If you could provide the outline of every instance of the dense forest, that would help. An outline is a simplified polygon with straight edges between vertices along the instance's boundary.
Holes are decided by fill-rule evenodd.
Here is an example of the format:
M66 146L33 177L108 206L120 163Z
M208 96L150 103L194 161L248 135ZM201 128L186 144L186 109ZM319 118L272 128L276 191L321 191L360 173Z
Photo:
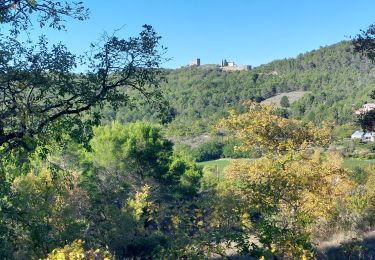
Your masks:
M350 41L344 41L331 46L324 47L289 59L279 60L257 67L250 71L228 72L221 71L219 67L184 67L179 69L166 71L166 82L162 86L166 99L170 101L170 108L168 116L174 120L167 127L169 136L191 136L198 135L204 132L209 132L211 128L219 119L228 115L228 110L233 109L240 111L243 107L243 102L250 100L261 101L281 93L299 90L308 92L303 98L292 104L286 112L290 117L314 122L319 124L323 121L330 121L340 125L354 121L353 111L372 99L368 96L374 88L374 66L370 61L362 59L358 54L353 53ZM125 122L137 120L154 120L155 116L150 105L134 111L122 109L116 113L108 112L107 117L109 121L115 119Z
M57 31L65 29L65 19L88 20L88 11L81 2L41 0L0 1L0 121L0 259L227 259L233 257L250 257L254 259L371 259L375 252L372 234L375 227L375 186L375 144L353 141L348 138L353 129L366 125L369 130L373 130L375 118L363 116L360 124L352 112L374 96L374 71L372 49L361 45L362 39L342 42L300 55L296 58L275 61L246 71L225 72L214 66L185 67L171 71L162 67L166 50L160 43L161 38L151 25L144 25L137 36L125 38L107 34L84 55L75 55L62 43L50 44L45 35L34 41L29 37L33 26L48 26ZM279 106L265 103L269 98L299 90L306 94L293 102L283 95ZM230 162L225 168L207 167L204 163L224 157ZM371 30L362 37L371 38ZM335 240L340 235L346 239ZM358 50L366 55L358 56Z

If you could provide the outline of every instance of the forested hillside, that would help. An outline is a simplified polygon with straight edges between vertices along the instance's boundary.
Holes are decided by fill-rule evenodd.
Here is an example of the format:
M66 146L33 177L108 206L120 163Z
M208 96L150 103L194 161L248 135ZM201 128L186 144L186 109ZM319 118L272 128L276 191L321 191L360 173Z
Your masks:
M143 25L139 34L131 37L116 36L119 30L104 35L86 51L75 54L69 50L72 37L65 37L65 43L43 35L45 26L58 33L69 25L69 20L87 21L89 11L83 2L46 0L0 0L0 128L0 259L45 259L56 260L107 259L243 259L373 259L375 255L373 239L375 232L375 143L361 134L359 140L347 138L356 127L354 121L367 131L375 131L375 109L360 113L355 120L353 111L375 95L374 65L353 53L361 53L375 62L375 40L375 23L351 42L343 42L301 55L296 58L276 61L245 71L224 72L216 65L188 67L172 70L164 70L167 48L162 45L161 38L151 25ZM114 8L127 11L127 17L132 14L129 4L119 1ZM142 4L142 9L135 14L146 21L147 6ZM102 14L109 5L94 1ZM112 21L114 9L107 9L107 21ZM79 27L79 42L84 40L84 27ZM101 27L105 19L99 19L94 24ZM242 45L245 51L257 49ZM156 14L163 13L156 11L159 3L151 11ZM180 9L187 1L176 5ZM220 38L229 37L220 32ZM123 12L117 17L124 19ZM335 240L328 246L321 246Z
M167 128L169 135L196 135L210 130L210 126L226 115L229 109L241 110L243 101L253 99L259 102L277 94L298 90L309 91L303 98L293 103L285 113L291 117L320 123L325 120L332 121L338 124L353 122L353 110L369 100L369 94L375 87L373 80L375 75L374 67L371 62L362 60L350 50L350 42L340 42L340 43L299 55L295 58L279 60L257 67L250 71L224 72L218 68L214 69L202 67L184 67L179 69L166 71L167 82L162 85L166 99L170 102L171 108L168 115L174 118ZM150 107L146 105L146 109L142 108L133 110L123 109L116 113L107 111L107 119L120 119L120 121L131 121L143 119L149 120L155 118L155 114Z
M337 44L304 54L299 55L296 59L288 59L277 61L271 63L260 67L259 69L268 72L276 71L280 77L280 84L285 84L301 90L309 90L313 94L307 95L292 106L292 116L313 121L317 123L327 120L340 124L353 121L353 110L362 105L364 101L369 101L369 94L374 88L373 77L374 79L374 66L368 61L361 59L351 51L350 42L342 42Z

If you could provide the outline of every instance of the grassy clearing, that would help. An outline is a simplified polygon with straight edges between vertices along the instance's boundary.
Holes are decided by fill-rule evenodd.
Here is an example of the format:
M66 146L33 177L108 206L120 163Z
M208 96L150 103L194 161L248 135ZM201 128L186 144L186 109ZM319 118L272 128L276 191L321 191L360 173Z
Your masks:
M237 160L250 160L248 159L238 159L224 158L222 159L214 160L197 163L205 168L202 169L204 174L203 179L203 187L211 187L219 183L223 180L224 176L224 171L225 169L232 161Z
M291 104L304 96L306 94L311 92L308 91L291 91L293 92L289 92L281 93L273 97L267 99L261 102L263 104L271 105L280 106L280 102L282 97L285 96L287 96L289 100L290 104Z
M231 161L236 160L249 160L247 159L238 159L225 158L221 159L215 160L210 161L200 162L198 164L206 168L206 167L209 168L213 169L221 175L223 174L225 168L229 165ZM348 168L349 169L353 169L356 167L360 167L364 168L369 165L374 164L375 164L375 159L371 159L367 160L365 159L351 158L345 158L344 161L344 167Z
M206 175L214 175L216 176L214 177L219 179L223 177L224 171L227 166L232 162L237 160L241 160L250 161L253 159L236 159L226 158L222 158L222 159L207 161L203 162L199 162L198 165L200 165L204 167L203 170Z
M209 161L202 162L198 163L200 165L204 167L208 167L216 169L216 171L217 171L222 174L224 170L225 167L229 165L232 159L228 158L224 158L222 159L221 159Z
M345 158L344 161L344 166L347 168L352 170L353 169L356 167L359 167L364 168L369 165L374 164L375 164L375 159L369 159L369 160L354 158Z

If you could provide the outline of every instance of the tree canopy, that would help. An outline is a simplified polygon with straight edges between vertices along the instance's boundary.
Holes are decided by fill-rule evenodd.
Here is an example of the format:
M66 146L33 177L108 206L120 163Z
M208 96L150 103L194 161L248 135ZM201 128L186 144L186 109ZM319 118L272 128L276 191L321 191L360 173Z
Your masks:
M34 42L21 40L23 34L29 34L33 25L49 26L58 30L64 29L67 19L87 19L88 11L80 2L44 0L0 0L0 259L187 259L228 258L234 253L258 259L303 259L319 257L316 245L320 237L334 237L335 232L363 231L374 226L375 192L375 173L373 165L363 169L350 171L343 164L342 155L356 143L343 147L331 143L335 126L352 120L355 107L362 105L373 86L374 65L353 55L348 41L300 55L296 58L275 61L249 71L225 72L214 66L187 67L175 70L160 69L165 49L160 43L161 39L150 25L145 25L138 36L125 39L107 34L86 53L74 54L62 43L52 44L44 35ZM293 93L287 93L291 100L289 108L276 108L260 102L279 93L291 92L295 90L305 91L302 99L292 102ZM167 127L142 119L155 120L161 111L170 119L174 119ZM367 257L369 253L350 245L341 250L353 257L352 251L357 250L359 258ZM211 133L184 140L175 146L176 135L196 135L210 130ZM228 156L215 167L209 166L212 162L203 162L204 168L195 162L217 159ZM338 130L344 136L353 129L351 125ZM149 101L141 112L132 105ZM372 109L372 118L363 118L363 124L372 122L375 114ZM369 143L362 146L374 150L374 145ZM172 107L168 107L164 94L171 102ZM222 168L231 159L229 166Z
M41 36L37 43L21 42L14 31L26 30L32 24L30 16L34 13L38 14L38 23L43 27L48 21L51 27L58 29L64 28L64 17L71 17L81 20L87 18L87 11L81 3L46 1L23 1L3 1L0 7L2 25L10 24L10 34L1 38L0 43L0 103L0 146L8 143L9 147L21 145L28 150L32 150L38 142L43 141L43 136L54 135L57 139L61 138L61 134L67 132L78 140L87 141L91 134L90 126L99 123L101 113L97 112L82 117L82 113L89 112L94 106L102 106L107 102L113 109L129 104L129 91L134 90L140 92L144 98L157 103L161 109L165 104L158 84L164 79L160 67L166 49L160 45L160 38L150 25L144 25L142 30L138 37L131 37L125 40L113 35L104 35L99 44L92 44L91 49L86 55L77 55L70 52L63 43L50 44L45 36Z
M309 258L313 256L312 247L310 237L312 224L320 219L330 220L337 212L336 203L344 203L345 198L349 196L352 185L348 172L343 167L340 155L334 153L328 154L327 162L323 159L320 153L315 147L321 147L330 142L330 131L328 127L318 128L312 124L305 124L299 120L286 119L276 115L271 107L257 104L249 105L249 111L242 114L234 114L222 121L223 125L240 137L242 141L240 148L246 150L254 146L261 147L263 151L263 156L253 161L235 161L224 171L228 184L223 196L236 196L239 201L238 206L244 217L242 224L247 233L242 239L250 241L241 243L246 251L255 252L259 246L250 237L252 233L260 243L264 254L281 256L286 259Z
M249 71L225 72L218 68L192 67L187 67L171 70L166 70L166 81L161 84L165 98L169 100L170 106L169 114L173 120L166 128L168 136L195 136L212 131L212 126L223 117L227 116L229 110L234 109L239 112L244 111L243 102L250 100L260 102L271 97L294 91L304 91L305 95L297 100L292 100L291 96L293 93L288 94L291 107L284 111L284 116L289 118L300 119L306 122L311 121L318 125L325 121L333 122L337 125L352 123L355 119L354 111L363 105L366 101L371 102L369 95L375 87L372 76L374 65L367 60L362 60L360 56L352 52L351 43L347 41L324 47L299 55L295 58L282 59L254 68ZM138 120L155 120L157 114L147 105L139 109L121 108L115 112L108 107L104 107L105 123L115 119L125 123ZM252 77L258 77L255 82Z
M74 19L82 20L87 19L89 14L89 9L85 8L82 2L64 1L40 0L2 0L0 3L0 24L9 24L11 27L10 31L12 34L16 34L28 29L32 26L32 20L35 16L39 25L43 27L47 25L58 30L65 28L65 20L68 16Z
M375 24L371 24L367 29L363 30L353 38L352 42L354 49L354 51L359 53L368 58L372 61L375 61Z
M354 52L361 54L364 61L367 59L371 61L372 63L375 62L375 24L371 24L367 29L361 31L361 33L357 34L352 41L353 48ZM374 131L375 121L375 111L371 110L364 113L361 113L358 115L356 120L358 125L360 125L364 131ZM373 99L375 99L375 89L368 95Z

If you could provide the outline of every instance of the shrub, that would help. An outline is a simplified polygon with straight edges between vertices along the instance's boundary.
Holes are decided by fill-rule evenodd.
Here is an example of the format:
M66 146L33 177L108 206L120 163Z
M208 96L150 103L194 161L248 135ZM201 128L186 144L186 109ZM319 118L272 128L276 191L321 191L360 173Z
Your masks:
M63 248L54 249L48 256L47 259L50 260L54 260L69 259L73 260L94 259L105 259L110 260L115 259L111 254L106 248L102 248L87 250L84 249L84 242L81 240L75 240L69 245L67 245Z
M332 134L334 139L337 140L341 140L345 138L349 138L351 135L356 129L356 128L354 125L350 124L346 124L339 126L335 126L335 127Z
M290 105L290 104L289 100L287 96L283 96L280 101L280 106L281 106L285 108L289 107Z
M222 157L223 153L224 144L218 140L214 139L209 141L202 144L197 148L195 150L193 153L196 160L198 162L199 162L218 159Z
M260 156L260 152L255 149L252 151L243 151L237 148L241 145L241 141L239 140L233 139L229 139L224 143L223 152L223 157L228 158L259 158Z
M352 174L351 176L353 180L359 184L365 184L369 175L369 174L364 168L359 166L355 166L353 170L352 169Z

